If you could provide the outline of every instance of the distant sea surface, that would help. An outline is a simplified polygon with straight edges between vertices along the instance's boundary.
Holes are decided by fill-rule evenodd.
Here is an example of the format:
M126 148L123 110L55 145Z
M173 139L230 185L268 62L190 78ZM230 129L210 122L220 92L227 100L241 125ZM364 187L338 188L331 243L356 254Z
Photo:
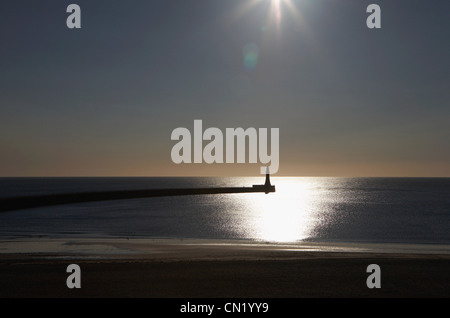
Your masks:
M266 242L340 242L371 243L440 244L450 244L450 178L356 178L272 177L271 181L276 187L276 193L265 194L261 193L221 194L163 197L83 203L44 207L0 213L0 239L46 237L157 238L197 239L239 239ZM142 189L248 186L264 183L264 176L258 177L214 178L113 178L0 178L0 197L8 197L61 193Z

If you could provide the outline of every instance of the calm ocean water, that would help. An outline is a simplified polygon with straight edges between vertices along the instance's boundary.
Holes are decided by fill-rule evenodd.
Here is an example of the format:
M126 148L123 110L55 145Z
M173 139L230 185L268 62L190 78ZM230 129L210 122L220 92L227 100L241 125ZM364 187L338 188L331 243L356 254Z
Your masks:
M0 213L0 239L27 237L136 237L163 238L240 239L275 242L337 242L450 244L450 178L354 178L272 177L272 184L276 185L277 192L269 194L254 193L207 195L135 199L76 204L38 208ZM34 178L0 178L0 197L70 192L136 189L235 186L249 186L263 183L264 176L255 178Z

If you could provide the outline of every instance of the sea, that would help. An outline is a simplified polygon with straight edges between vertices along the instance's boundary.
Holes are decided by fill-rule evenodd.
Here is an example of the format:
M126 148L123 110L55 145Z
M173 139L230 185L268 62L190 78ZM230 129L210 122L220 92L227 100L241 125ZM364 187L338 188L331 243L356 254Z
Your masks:
M296 242L430 244L450 245L450 178L345 178L323 177L271 177L271 183L276 186L276 193L259 193L215 194L144 198L70 204L19 210L0 213L0 240L24 238L147 238L241 240L259 242ZM0 178L0 198L10 197L64 193L148 189L221 187L246 187L264 183L264 176L215 178L209 177L116 177Z

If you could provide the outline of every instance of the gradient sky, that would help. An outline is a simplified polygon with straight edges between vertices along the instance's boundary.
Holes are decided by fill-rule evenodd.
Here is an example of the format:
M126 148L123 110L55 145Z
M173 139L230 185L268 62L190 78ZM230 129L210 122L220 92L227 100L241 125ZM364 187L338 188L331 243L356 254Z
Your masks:
M272 0L202 0L96 1L2 0L0 12L0 176L156 176L259 175L260 164L173 164L170 155L174 142L169 138L176 127L193 128L194 119L203 119L203 127L234 128L280 128L280 167L277 175L315 176L450 176L450 0L400 0L393 1L329 0L281 0L279 21L271 10ZM72 2L81 6L82 29L71 30L66 27L66 8ZM368 29L366 8L371 2L381 6L382 29ZM244 48L250 43L258 48L258 56L249 67L244 62Z

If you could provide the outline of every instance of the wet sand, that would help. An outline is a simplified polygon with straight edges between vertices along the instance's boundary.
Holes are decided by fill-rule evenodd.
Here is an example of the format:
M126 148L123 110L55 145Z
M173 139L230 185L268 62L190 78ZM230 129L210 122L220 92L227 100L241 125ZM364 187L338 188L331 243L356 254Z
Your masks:
M105 240L85 239L86 240L31 240L8 242L0 242L0 298L7 298L92 298L132 297L137 298L334 298L408 298L412 297L431 298L450 298L450 254L447 247L431 246L418 246L408 250L405 246L317 244L259 244L242 242L149 240ZM66 269L69 264L78 264L81 269L81 289L69 289L66 285L67 274ZM366 270L369 264L378 264L381 269L381 289L371 289L366 286L366 279L370 274Z

